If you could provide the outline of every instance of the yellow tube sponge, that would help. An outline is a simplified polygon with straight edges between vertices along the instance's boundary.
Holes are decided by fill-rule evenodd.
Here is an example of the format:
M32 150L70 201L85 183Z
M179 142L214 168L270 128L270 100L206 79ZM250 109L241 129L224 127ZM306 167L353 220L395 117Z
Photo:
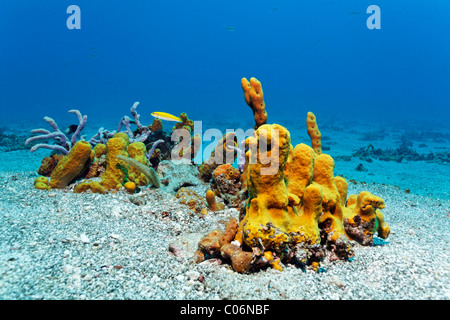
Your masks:
M322 231L326 233L329 241L336 242L339 237L343 236L347 239L344 228L343 221L343 212L339 190L335 184L334 175L334 166L335 166L333 158L327 154L320 154L315 159L314 172L313 181L321 186L323 195L322 200L322 204L323 212L320 218L320 220Z
M120 138L124 139L127 145L129 144L129 137L127 133L125 132L118 132L114 134L113 138Z
M374 195L367 191L364 191L359 193L357 197L356 202L353 206L353 213L359 215L363 219L367 221L372 220L375 216L375 210L379 208L379 209L383 209L385 206L384 200L381 198Z
M256 137L249 137L249 162L247 174L247 185L249 197L245 216L240 224L237 237L251 247L258 247L262 246L267 250L280 252L284 250L283 246L288 243L289 238L288 234L292 226L287 209L288 203L288 194L285 182L284 171L290 148L290 136L288 131L280 125L261 125L256 132ZM269 151L264 152L262 145L271 146Z
M302 199L302 204L298 206L288 207L290 214L294 231L291 234L291 240L294 243L306 243L311 244L320 243L321 237L319 226L319 218L322 213L322 190L320 186L315 183L312 183L305 188Z
M244 213L240 218L239 226L232 245L224 246L222 250L222 256L229 257L232 250L237 250L240 244L245 253L250 247L252 254L251 267L247 266L246 271L269 264L275 269L282 270L282 263L288 263L294 259L298 263L312 266L315 271L319 270L319 261L325 256L331 261L338 259L351 259L353 255L352 244L348 239L369 238L376 230L381 237L387 237L389 229L380 210L384 207L384 201L368 192L362 192L358 196L350 195L347 201L348 183L343 177L334 177L334 159L328 154L318 154L310 147L302 143L293 148L290 143L290 135L286 128L276 124L270 125L259 126L253 137L246 138L247 150L246 154L247 164L246 176L248 196Z
M285 208L287 205L287 192L284 180L284 171L289 153L290 147L290 134L283 126L276 124L271 125L262 125L256 132L256 137L248 137L249 145L248 157L249 161L248 170L248 186L250 198L256 197L260 197L259 201L264 207L271 208Z
M385 239L387 238L390 232L390 228L389 226L385 221L384 215L382 213L378 208L375 212L376 212L376 217L378 222L378 226L373 229L377 231L377 235L382 238Z
M313 149L307 145L302 143L293 148L290 153L286 164L285 173L287 181L287 185L289 194L295 194L298 198L302 198L305 188L312 183L313 176L315 155Z
M267 120L267 114L263 97L263 92L261 83L256 78L252 77L249 82L246 78L241 78L241 85L243 89L244 93L244 97L246 102L250 107L252 109L255 121L255 130L259 128L262 125L266 124Z
M307 245L320 244L322 239L320 224L325 225L325 237L335 245L338 240L344 252L349 252L348 239L344 229L340 195L339 190L334 183L333 171L334 167L334 160L327 154L316 155L310 146L303 144L291 148L289 133L284 127L277 125L262 125L256 132L256 137L249 137L247 184L249 196L245 216L241 221L236 240L244 242L248 246L253 248L258 247L275 253L283 261L286 250L292 250L296 245L301 243ZM275 167L271 174L262 174L262 170L270 166ZM268 133L267 128L278 129L279 136ZM261 145L271 145L268 152L261 152ZM256 163L252 161L256 152Z
M311 143L314 150L316 154L320 154L322 153L321 140L321 134L318 127L316 117L313 112L308 112L307 115L307 132L311 139Z
M101 143L99 143L95 145L93 150L96 158L100 158L102 155L106 154L106 145Z
M69 153L63 158L59 161L57 165L54 169L51 175L51 179L49 185L50 188L64 188L74 179L81 173L90 157L92 147L88 142L84 141L78 141L71 149Z
M128 144L128 137L125 133L126 138L124 139L120 132L113 137L109 139L106 146L107 147L106 160L106 169L101 177L102 179L100 183L106 190L116 189L117 184L122 184L125 177L125 172L120 168L121 166L128 169L129 165L122 160L117 159L117 155L128 156L127 150Z
M145 144L141 142L136 142L129 144L127 150L129 157L147 166L150 165L146 155L147 150ZM142 186L150 184L148 178L134 166L130 166L128 170L128 177L129 181L134 182L138 186Z
M334 183L336 186L338 190L338 192L340 196L340 201L341 205L345 205L347 197L348 187L348 183L343 177L337 176L335 177L334 178Z

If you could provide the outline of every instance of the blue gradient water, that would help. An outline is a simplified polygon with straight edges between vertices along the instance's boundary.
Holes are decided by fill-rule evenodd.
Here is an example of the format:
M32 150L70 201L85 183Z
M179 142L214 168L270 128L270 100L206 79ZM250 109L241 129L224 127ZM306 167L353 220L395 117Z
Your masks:
M92 119L113 118L118 120L127 113L134 101L139 101L143 122L152 122L151 111L163 111L173 113L187 112L190 117L200 121L202 117L252 119L251 112L244 100L240 83L242 77L255 77L262 81L270 122L280 119L300 117L302 124L307 111L313 111L319 117L354 118L368 123L428 121L448 127L450 119L450 1L356 1L260 1L182 1L162 0L140 1L114 1L60 0L34 1L2 0L0 4L0 103L3 121L26 119L41 119L46 115L59 119L68 119L67 110L77 108ZM68 5L78 5L81 10L81 30L69 30L66 25ZM381 29L369 30L366 25L368 5L377 4L381 10Z

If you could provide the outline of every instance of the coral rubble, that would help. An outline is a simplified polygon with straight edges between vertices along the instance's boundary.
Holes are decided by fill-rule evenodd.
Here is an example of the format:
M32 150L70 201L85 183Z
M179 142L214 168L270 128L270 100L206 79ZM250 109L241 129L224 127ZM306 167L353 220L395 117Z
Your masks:
M0 150L6 152L21 150L25 150L29 148L29 147L25 145L25 140L26 140L24 136L11 132L5 127L0 127Z
M176 196L177 200L178 199L179 203L186 205L197 214L200 214L205 207L206 209L206 203L205 198L200 197L197 192L186 187L182 187L177 191Z
M160 178L161 183L164 187L166 191L172 193L176 193L179 189L183 187L196 186L203 182L198 178L199 172L197 166L185 163L177 163L173 161L169 160L164 160L159 163L157 170L157 173Z
M396 148L385 148L387 149L375 148L371 143L365 147L363 147L353 152L352 156L357 157L362 160L369 162L371 162L375 159L385 161L389 161L402 162L403 160L410 161L424 161L437 163L442 164L446 164L450 163L450 152L441 152L419 153L414 149L406 144L402 144Z

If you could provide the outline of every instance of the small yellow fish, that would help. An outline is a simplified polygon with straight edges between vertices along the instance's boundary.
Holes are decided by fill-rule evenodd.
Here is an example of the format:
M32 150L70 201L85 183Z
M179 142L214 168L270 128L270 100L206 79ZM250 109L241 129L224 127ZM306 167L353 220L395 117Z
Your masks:
M154 112L150 114L154 117L159 118L163 120L170 121L182 122L182 120L178 117L172 115L168 113L162 112Z

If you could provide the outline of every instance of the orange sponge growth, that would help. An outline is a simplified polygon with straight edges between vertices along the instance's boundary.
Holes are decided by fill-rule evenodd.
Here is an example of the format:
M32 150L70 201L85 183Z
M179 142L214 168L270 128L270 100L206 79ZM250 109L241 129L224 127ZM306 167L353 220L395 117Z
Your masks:
M237 156L237 151L233 148L237 148L237 138L235 133L231 132L224 135L218 142L215 148L211 153L210 157L202 163L199 167L199 171L201 179L207 182L211 180L213 171L219 166L226 163L233 163Z
M343 221L343 208L344 202L341 202L339 191L335 183L334 176L334 161L332 157L326 154L321 154L316 157L314 169L313 181L321 186L323 192L322 203L322 214L320 217L320 222L322 224L322 231L327 234L329 242L330 241L336 242L339 237L344 236L346 239Z
M61 154L53 154L53 155L46 157L42 158L41 165L38 170L38 174L44 176L50 176L54 168L55 168L59 161L61 159L65 156Z
M101 143L97 143L99 144L96 144L94 148L93 147L94 154L96 158L100 158L101 156L106 154L106 145Z
M215 198L215 194L212 190L208 190L206 193L206 200L208 204L209 210L214 211L219 211L224 209L224 205L221 203L217 203Z
M252 109L255 121L255 130L267 122L267 114L264 101L263 94L262 86L260 82L256 78L252 77L249 82L246 78L242 78L241 83L244 93L245 101L250 107Z
M198 263L202 262L207 258L214 258L216 257L231 261L232 266L235 271L241 273L246 273L251 270L254 259L253 253L244 251L240 248L241 247L231 242L237 233L238 223L236 219L232 217L225 225L225 230L223 231L217 229L212 231L204 237L201 240L198 245L198 249L195 254L194 260Z
M149 128L151 132L155 132L159 130L162 130L163 127L161 119L157 118L156 117L153 121L153 123L147 127Z
M321 140L321 134L318 128L316 117L313 112L308 112L307 117L307 132L311 139L311 143L313 148L317 155L322 153Z
M178 121L172 129L172 131L176 129L185 129L189 131L189 133L192 133L194 129L194 124L193 120L189 119L186 113L184 113L184 112L180 114L179 117L182 121L181 123L179 122Z

